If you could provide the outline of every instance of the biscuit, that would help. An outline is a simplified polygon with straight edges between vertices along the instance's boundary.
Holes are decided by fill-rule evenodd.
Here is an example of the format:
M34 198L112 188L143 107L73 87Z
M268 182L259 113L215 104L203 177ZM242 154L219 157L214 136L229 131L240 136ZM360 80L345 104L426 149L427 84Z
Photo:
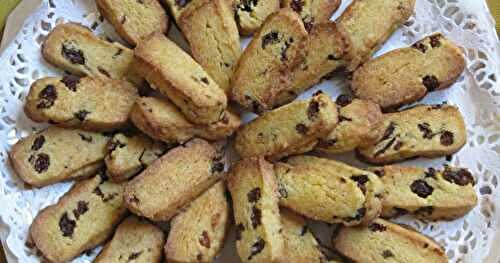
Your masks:
M184 142L194 137L200 137L209 140L221 140L230 136L240 127L241 123L239 116L232 112L227 110L224 113L222 120L216 123L205 125L200 125L194 124L188 121L175 105L165 99L150 97L143 97L138 99L136 104L133 108L131 114L131 118L136 127L151 137L155 139L171 143L174 142Z
M78 182L54 205L49 206L40 211L32 223L30 230L30 235L32 240L41 254L51 262L67 262L76 257L82 253L99 245L108 239L112 234L116 225L118 225L127 212L123 202L123 198L122 194L124 186L123 184L116 184L105 181L99 174L93 178Z
M194 9L201 5L203 5L205 0L163 0L168 7L170 13L176 22L178 23L180 18L185 11L189 8L189 9L194 8ZM228 3L233 0L227 0Z
M337 98L337 104L339 107L339 123L329 135L321 139L315 150L319 152L337 154L352 151L359 147L368 147L374 144L382 137L384 132L383 125L383 115L379 106L371 101L355 99L353 100L348 96L342 95Z
M295 99L299 94L317 84L331 73L344 66L345 63L342 58L347 49L347 43L336 27L335 22L325 22L316 26L310 31L309 35L302 45L303 47L301 51L300 62L290 69L291 84L287 87L282 89L275 96L273 104L282 105Z
M384 114L384 121L383 125L384 133L383 137L374 145L364 148L360 148L358 152L358 156L362 160L370 163L379 164L383 164L392 163L416 157L425 157L429 158L450 155L456 153L465 145L467 137L467 133L464 120L458 109L455 106L445 105L422 105L409 109L394 113Z
M429 238L421 234L409 229L381 219L377 219L371 224L367 226L361 226L349 228L345 227L341 229L336 237L334 237L333 243L336 250L353 261L361 263L376 262L387 262L385 261L398 262L427 263L428 262L443 263L448 262L445 252L439 245Z
M224 245L225 236L229 226L229 205L226 196L224 182L218 182L190 204L185 211L173 218L170 223L170 230L167 242L165 246L165 253L167 262L177 262L181 263L186 262L213 262L216 257Z
M290 9L282 9L268 17L262 27L252 40L241 56L233 76L232 83L232 98L246 108L256 113L261 113L276 107L275 95L284 90L288 89L291 83L288 69L300 62L300 51L302 48L303 41L307 36L307 32L304 27L299 15Z
M360 169L332 160L309 156L297 156L289 158L286 162L276 163L275 171L279 186L280 198L280 205L310 218L330 223L341 223L348 226L368 223L379 216L382 206L381 200L383 189L381 181L374 173Z
M167 221L178 213L186 205L214 184L221 178L224 167L221 154L216 147L201 139L193 139L192 141L173 149L147 167L143 172L128 183L125 190L125 201L129 210L135 214L156 221Z
M439 171L433 168L425 169L413 167L387 166L373 170L380 176L386 190L384 191L382 217L387 218L399 216L407 213L411 213L422 219L431 220L452 220L463 216L477 205L478 199L474 187L475 182L474 178L467 169L454 168L447 166L442 170Z
M326 94L318 93L310 99L301 101L297 101L265 113L240 129L237 133L235 141L235 148L241 157L266 156L272 159L278 159L289 155L303 153L312 150L317 143L319 139L329 134L337 124L337 109L335 105Z
M279 10L280 6L280 0L234 0L234 16L239 28L240 34L245 35L250 35L259 30L266 19L273 13Z
M107 147L108 152L105 158L105 162L107 169L107 174L112 181L118 182L125 181L137 174L164 154L169 147L163 143L153 141L148 137L142 134L128 134L120 133L113 136Z
M285 244L285 255L288 260L295 263L324 262L328 262L332 263L337 262L328 260L327 256L320 250L320 245L313 234L309 229L304 218L284 208L281 212L281 221L283 226L283 230L282 232Z
M189 121L198 124L210 124L221 120L224 111L227 105L227 98L224 92L208 74L186 53L179 47L165 36L161 34L154 34L138 45L135 50L134 56L133 67L136 73L145 78L149 83L154 85L157 90L169 98L174 104L178 106Z
M106 244L101 252L93 262L96 263L119 263L123 262L152 263L160 263L162 259L162 248L165 242L165 235L161 229L143 219L140 219L134 216L128 216L118 227L113 237L113 239Z
M139 1L135 0L95 0L100 13L113 25L119 35L130 44L134 46L143 39L149 35L156 32L163 33L169 32L168 31L170 21L165 11L158 0L143 0Z
M352 72L361 64L369 60L371 56L392 34L397 29L407 21L414 11L415 4L415 0L354 0L337 21L337 26L349 43L349 50L345 59L347 62L347 70Z
M306 30L310 32L313 27L318 24L329 21L333 14L338 8L340 6L341 0L282 0L282 7L292 8L295 12L299 13L303 21Z
M455 82L465 68L465 60L460 49L450 41L445 38L440 34L434 34L419 41L411 47L399 49L389 52L366 63L354 72L351 84L351 88L355 96L364 99L373 101L386 109L396 108L402 105L414 103L422 98L429 92L446 88Z
M273 166L261 157L241 160L233 166L227 180L228 187L231 194L233 205L233 210L236 227L236 247L240 257L243 262L282 262L285 258L285 246L282 234L282 225L280 219L280 214L278 204L278 190L276 180L273 174Z
M130 112L138 96L137 89L128 82L120 80L103 79L88 77L66 76L62 78L58 77L52 77L40 79L33 83L29 93L26 97L26 102L24 108L26 115L32 120L36 122L48 122L60 127L71 128L76 128L93 131L107 131L126 127L130 124L129 119Z
M226 0L197 0L204 3L194 8L190 5L183 13L178 23L191 48L191 53L193 57L215 81L221 89L225 91L227 95L231 94L231 86L230 81L241 52L238 30L232 11Z
M57 26L50 32L42 46L42 55L48 62L59 68L77 75L81 75L94 76L104 78L121 79L124 77L133 58L133 51L118 43L110 43L104 40L98 38L87 28L81 25L74 23L65 23Z
M31 135L18 141L12 148L9 154L10 161L14 170L21 179L28 184L36 187L40 187L67 180L81 178L91 176L103 166L103 160L106 153L106 146L109 139L101 134L77 130L70 130L53 127L49 127L48 129Z

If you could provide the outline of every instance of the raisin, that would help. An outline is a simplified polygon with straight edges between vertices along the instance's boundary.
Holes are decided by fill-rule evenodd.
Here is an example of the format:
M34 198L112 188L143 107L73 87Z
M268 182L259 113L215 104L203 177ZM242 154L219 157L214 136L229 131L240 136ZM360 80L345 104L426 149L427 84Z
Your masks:
M350 123L352 120L352 118L350 118L340 115L339 118L339 122L349 121Z
M440 44L441 35L437 34L438 35L434 35L430 37L430 43L432 47L432 48L439 47L440 47L441 43Z
M236 225L236 239L237 241L241 240L242 236L242 232L245 230L245 226L244 228L243 224L240 223Z
M384 258L394 257L394 254L389 250L384 250L382 254L383 258L386 259Z
M92 136L83 134L81 133L79 133L80 138L84 141L89 142L87 143L91 143L93 140Z
M452 170L451 168L447 167L443 173L443 178L448 181L455 184L462 186L464 186L470 184L474 185L475 184L474 179L471 173L466 169Z
M391 122L388 127L384 133L384 134L381 140L382 141L389 139L394 132L395 130L395 125L396 127L395 123Z
M74 229L76 226L76 221L69 219L68 214L66 211L61 217L59 221L59 227L64 237L72 237L74 230Z
M123 53L123 49L122 48L118 48L117 52L114 54L113 53L113 58L117 58L118 57Z
M385 176L385 172L383 168L382 169L378 169L374 171L374 174L378 176L380 178L384 177Z
M83 122L86 118L89 113L90 115L90 112L85 110L81 110L79 111L75 113L74 112L74 117L78 119L79 121Z
M196 257L198 261L200 261L201 262L203 258L203 255L200 253L198 253Z
M426 139L432 139L434 135L431 130L430 125L429 123L423 122L425 123L418 124L419 131L420 130L423 134L423 138Z
M341 59L340 57L335 54L329 54L327 57L328 60L337 61Z
M175 1L176 5L177 5L182 8L184 7L192 1L190 0L177 0Z
M79 220L79 217L84 214L88 211L88 202L82 201L78 201L77 206L77 208L73 210L74 218L75 216L76 220Z
M435 209L431 206L427 206L425 207L420 208L414 212L417 214L431 216L434 210Z
M294 11L298 13L302 12L303 7L304 3L303 0L293 0L290 4L290 8L294 10Z
M425 177L428 178L434 178L435 180L436 176L436 172L437 173L435 169L434 168L430 168L426 171L425 172Z
M98 185L93 191L92 193L96 194L98 196L102 198L100 199L104 199L105 197L104 193L102 191Z
M258 254L265 248L265 244L266 244L264 240L263 239L259 237L255 243L252 246L250 250L250 256L249 254L248 260L251 260L254 256Z
M209 85L209 81L208 78L204 77L203 76L200 80L207 85Z
M37 108L42 109L49 108L53 106L55 101L56 100L58 96L55 86L51 85L47 85L39 94L38 97L39 101L37 105Z
M365 215L366 213L366 208L360 208L356 211L356 215L353 217L349 217L344 219L346 222L357 221L361 220Z
M375 158L376 157L386 152L387 150L388 149L393 145L396 140L396 138L393 138L393 139L388 142L390 143L388 143L381 149L374 154Z
M288 198L288 193L285 187L280 183L279 184L278 191L280 195L281 198Z
M34 151L36 151L42 148L45 142L45 138L42 134L41 136L39 136L35 139L33 144L31 148Z
M444 146L449 146L453 144L454 142L454 134L452 132L448 131L445 131L441 133L440 139L440 143Z
M254 206L252 207L252 211L251 218L252 226L254 229L261 225L261 221L262 213L261 209L258 208Z
M387 227L384 225L377 223L373 223L369 225L368 226L369 230L371 230L373 232L383 232L387 230Z
M258 0L242 0L241 3L242 4L239 4L237 8L243 11L248 12L252 12L252 6L257 6L258 2Z
M309 129L305 124L300 123L298 124L297 124L295 128L298 133L306 135L308 133Z
M79 76L71 75L67 75L63 77L61 81L66 87L72 91L76 92L77 90L77 85L78 85L80 81L80 77Z
M352 103L353 99L351 96L344 94L343 94L336 98L336 104L342 107L344 107Z
M117 193L113 193L109 195L102 199L104 203L106 203L110 201L115 198L118 194Z
M395 151L399 151L402 147L404 144L403 142L399 141L397 141L393 148Z
M99 66L97 68L100 73L104 75L108 78L112 78L111 77L110 73L106 70Z
M199 242L201 246L208 248L212 247L211 246L210 243L210 239L207 231L203 231L201 237L199 238Z
M419 42L415 43L412 47L422 52L422 53L426 53L427 49L427 48L423 43Z
M353 181L357 182L357 186L360 188L364 195L365 193L366 195L366 184L369 180L367 175L355 175L357 176L352 176L350 177Z
M261 197L261 189L259 188L254 188L254 189L250 191L247 195L248 201L252 203L256 203Z
M429 185L426 181L422 180L419 179L419 180L414 181L410 186L411 191L418 195L418 196L422 198L426 198L433 193L433 187Z
M426 89L430 92L434 91L439 88L440 84L439 81L436 76L432 75L426 75L422 80L422 82Z
M138 252L136 252L129 255L128 260L129 261L131 261L137 259L142 253L142 251Z
M125 15L123 15L120 21L121 24L125 24L127 21L127 16Z
M32 164L34 168L37 173L42 173L47 171L50 165L50 156L44 153L40 153L38 154L37 154L35 159L33 161L33 156L32 158L31 156L29 161L33 163Z
M303 20L304 28L305 28L307 32L309 32L313 29L314 25L314 20L313 18L309 18L309 19L304 18Z
M81 50L74 48L67 44L63 44L62 49L62 55L67 59L73 64L77 64L84 65L85 63L85 58L82 50Z
M265 49L267 45L279 43L279 33L274 31L270 32L263 36L262 41L262 49Z
M211 172L212 173L219 173L223 172L225 167L224 163L218 161L214 161L212 165Z

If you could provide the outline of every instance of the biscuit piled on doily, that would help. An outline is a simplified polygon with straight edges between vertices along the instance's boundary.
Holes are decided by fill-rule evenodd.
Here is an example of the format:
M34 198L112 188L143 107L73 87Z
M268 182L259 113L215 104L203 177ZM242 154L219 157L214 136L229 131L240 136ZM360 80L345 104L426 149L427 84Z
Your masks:
M397 166L393 164L415 157L435 158L455 154L468 142L464 120L458 108L450 105L420 105L400 110L402 106L417 102L429 92L451 86L464 70L465 62L460 49L440 34L431 35L408 47L395 50L372 60L372 55L413 13L415 0L355 0L336 21L328 21L341 2L337 0L288 0L280 1L246 0L218 0L166 1L166 5L189 44L189 54L165 35L171 20L157 0L95 0L102 14L130 46L104 41L93 34L91 30L75 23L59 24L47 37L41 51L46 61L70 74L43 78L33 83L23 109L32 121L51 123L51 127L20 140L10 151L10 160L17 175L28 184L39 187L74 179L75 185L55 204L40 211L31 226L30 238L44 259L53 262L66 262L99 245L105 245L95 262L183 262L212 262L224 247L229 229L234 229L237 253L243 262L345 262L448 262L443 248L428 237L387 220L406 214L429 220L452 220L465 215L477 205L474 176L465 168L446 166L442 169ZM295 100L301 93L334 74L351 76L352 95L342 95L335 99L320 91L307 100ZM338 225L327 254L307 225L312 219ZM363 161L378 166L361 168L309 153L341 154L353 151ZM259 114L253 121L244 125L239 116L243 109ZM241 159L230 162L225 151L232 145ZM254 35L245 51L240 48L240 36ZM170 222L170 232L164 232L164 222Z

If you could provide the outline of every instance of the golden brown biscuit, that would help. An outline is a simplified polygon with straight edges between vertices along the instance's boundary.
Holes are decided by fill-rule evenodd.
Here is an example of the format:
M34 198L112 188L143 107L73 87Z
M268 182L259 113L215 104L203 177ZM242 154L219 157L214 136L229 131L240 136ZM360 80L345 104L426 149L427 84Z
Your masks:
M313 27L318 24L329 21L333 14L337 9L340 6L341 0L282 0L282 7L287 7L293 9L295 12L299 13L304 23L306 30L310 32Z
M269 15L280 9L280 0L234 0L233 7L234 5L234 16L239 28L240 33L243 35L249 35L259 30L266 19Z

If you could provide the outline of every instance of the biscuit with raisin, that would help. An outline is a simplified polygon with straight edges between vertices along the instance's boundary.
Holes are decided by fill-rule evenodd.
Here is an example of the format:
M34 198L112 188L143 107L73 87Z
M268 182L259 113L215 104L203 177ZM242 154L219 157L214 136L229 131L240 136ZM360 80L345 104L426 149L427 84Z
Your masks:
M335 11L337 10L341 3L341 0L282 0L282 7L292 8L295 12L299 13L302 19L305 26L306 30L310 32L312 28L316 25L325 22L329 21Z
M234 0L233 6L234 12L234 16L239 28L240 34L245 35L250 35L260 29L266 18L273 13L279 10L280 6L280 0Z

